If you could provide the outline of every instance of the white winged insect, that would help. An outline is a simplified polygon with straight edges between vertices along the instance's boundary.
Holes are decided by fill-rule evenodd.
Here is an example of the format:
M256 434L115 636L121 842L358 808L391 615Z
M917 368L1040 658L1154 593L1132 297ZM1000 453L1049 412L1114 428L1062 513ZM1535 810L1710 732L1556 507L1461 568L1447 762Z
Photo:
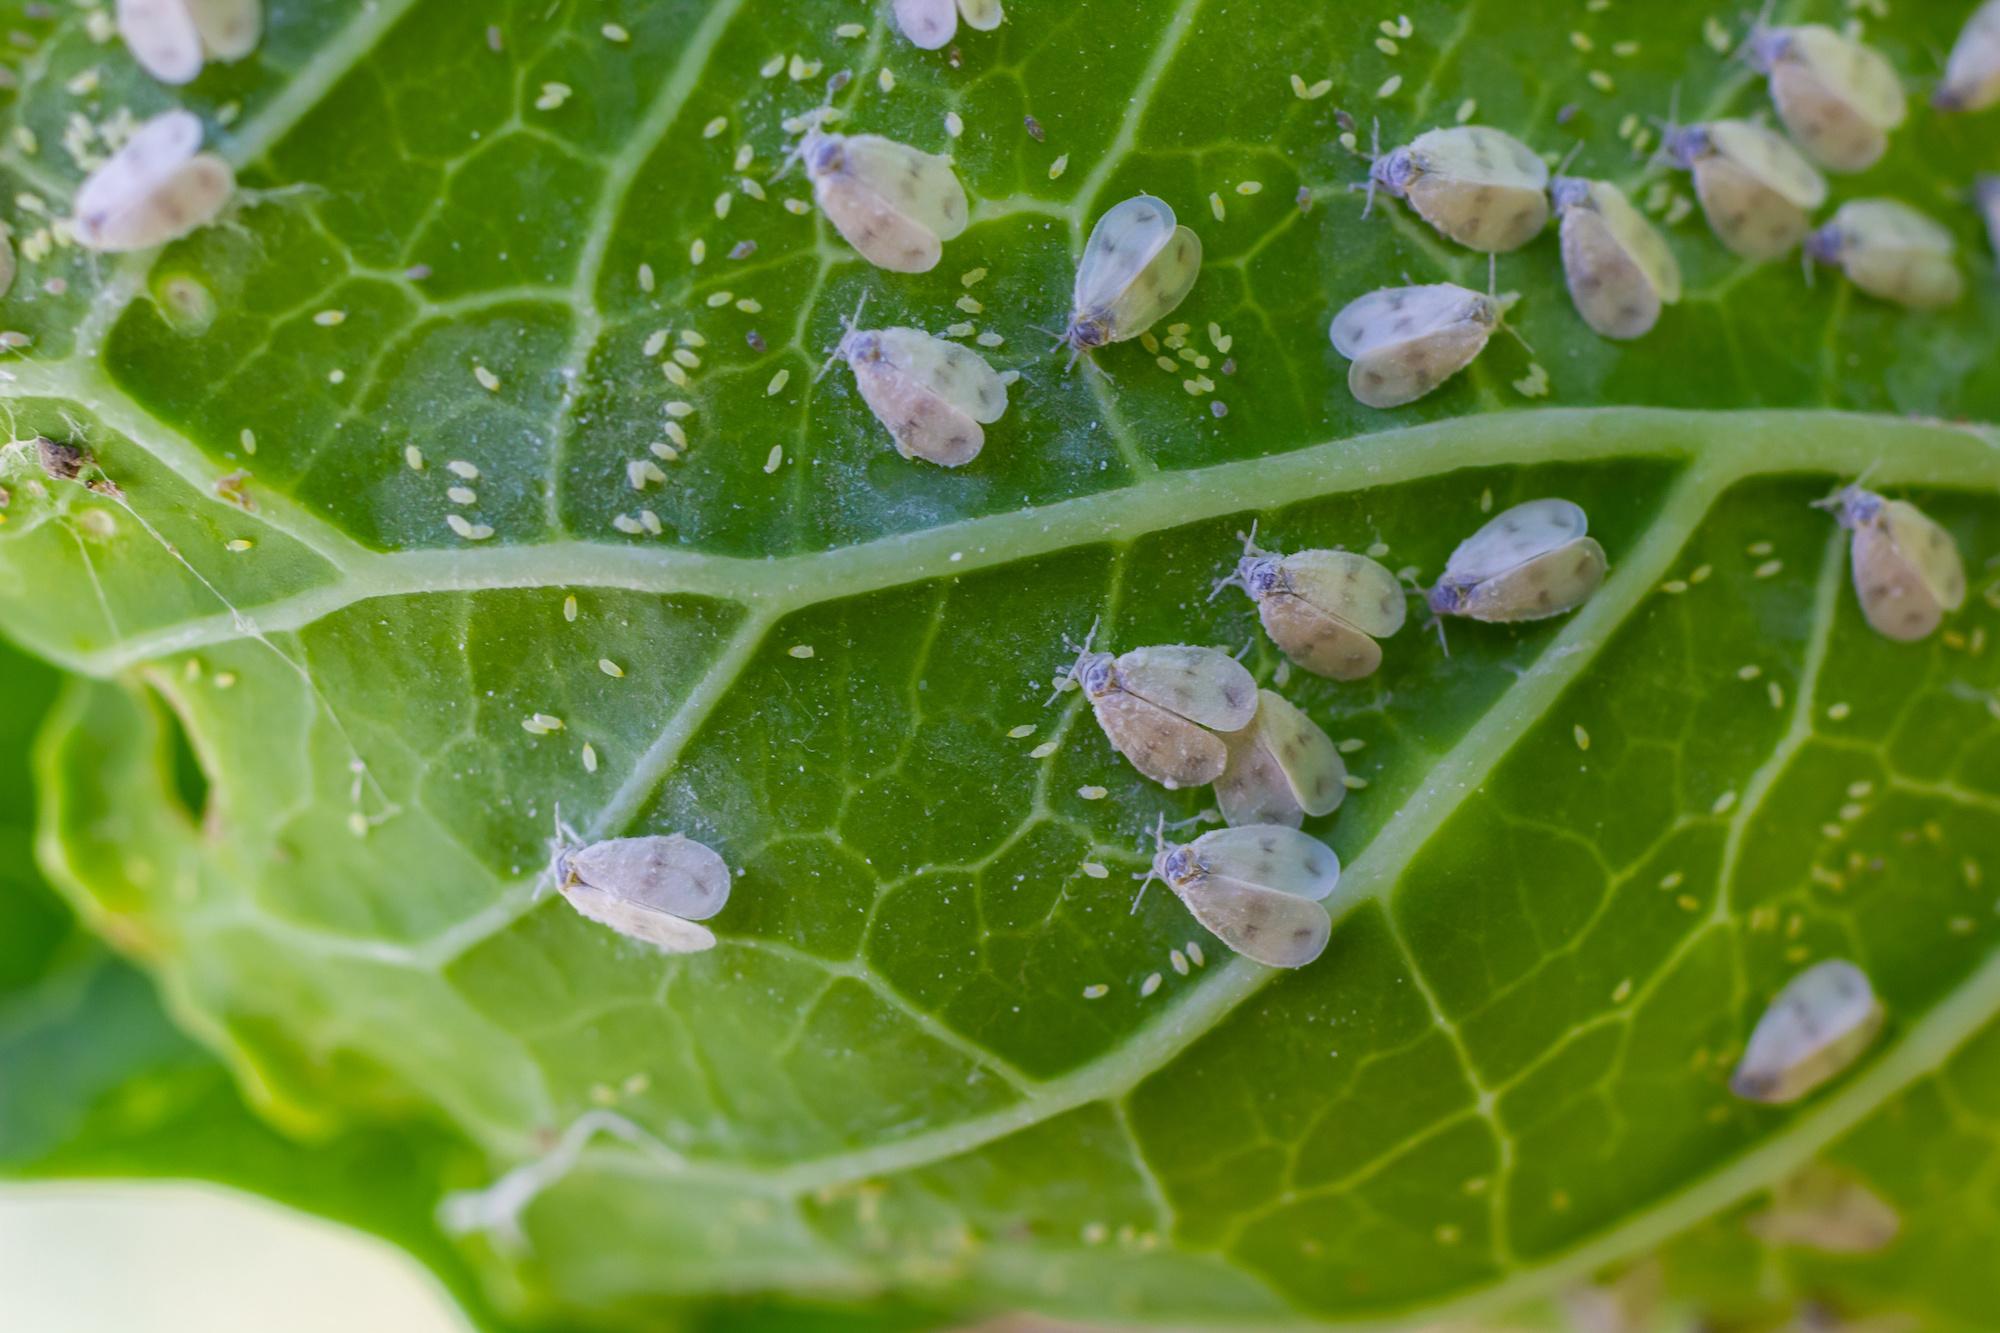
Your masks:
M1230 826L1275 825L1297 828L1307 815L1320 816L1333 812L1344 800L1346 769L1336 747L1323 730L1295 706L1271 690L1259 690L1257 713L1247 727L1222 737L1228 754L1227 767L1213 784L1222 816Z
M1202 925L1238 953L1271 967L1298 968L1313 962L1323 952L1331 932L1331 917L1323 902L1338 886L1340 867L1336 854L1323 843L1291 827L1266 825L1232 828L1206 833L1189 844L1169 845L1163 840L1164 820L1155 830L1156 855L1133 902L1135 912L1150 880L1161 878Z
M1203 248L1194 231L1177 223L1173 210L1162 200L1143 193L1107 209L1094 226L1075 276L1072 312L1060 341L1072 348L1072 358L1097 347L1134 338L1180 305L1199 275Z
M1870 1254L1886 1248L1901 1231L1901 1218L1894 1208L1851 1176L1822 1162L1812 1161L1773 1188L1771 1208L1744 1218L1744 1227L1770 1247L1800 1246L1836 1254Z
M1795 1102L1845 1069L1867 1048L1881 1026L1885 1012L1864 972L1849 961L1828 958L1796 975L1775 996L1754 1027L1743 1056L1729 1080L1730 1090L1743 1099L1769 1104Z
M204 132L198 116L183 110L172 110L150 119L103 165L86 178L74 197L74 235L83 246L100 251L127 251L145 249L178 238L213 220L232 196L235 180L229 164L217 154L198 152Z
M952 468L966 464L979 454L985 441L982 426L998 420L1007 408L1006 384L984 359L974 350L911 327L859 330L851 322L833 356L847 361L866 404L891 435L899 454Z
M1678 303L1683 288L1678 263L1663 237L1614 183L1557 174L1550 189L1560 224L1560 242L1568 288L1579 314L1596 333L1611 339L1634 339L1653 329L1664 306Z
M714 947L717 937L696 922L715 916L726 906L731 886L730 870L721 857L706 845L679 834L610 839L585 845L575 832L558 821L551 871L556 888L578 913L633 939L649 943L668 953L698 952Z
M1448 283L1380 289L1349 302L1333 319L1329 332L1336 351L1351 360L1348 385L1356 400L1378 409L1398 407L1421 398L1470 363L1483 350L1515 296L1496 297Z
M1218 581L1210 599L1225 586L1242 587L1255 603L1266 632L1291 661L1316 674L1338 680L1360 679L1374 672L1383 654L1376 640L1394 635L1403 625L1407 610L1405 590L1392 573L1369 557L1347 551L1312 549L1286 555L1257 548L1254 524L1234 574Z
M1842 526L1852 531L1850 558L1853 583L1865 617L1875 631L1897 641L1916 641L1936 630L1945 611L1956 611L1965 603L1966 581L1961 556L1949 533L1913 505L1864 490L1857 483L1814 505L1832 512Z
M1820 173L1783 137L1766 128L1742 120L1721 120L1666 130L1660 153L1680 167L1692 172L1697 195L1712 230L1728 248L1747 259L1766 260L1785 254L1803 238L1810 224L1809 215L1826 201L1827 185Z
M924 273L940 263L943 243L963 233L969 218L968 199L948 160L885 137L870 134L848 135L827 132L813 125L795 150L813 187L816 202L845 239L872 265L897 272Z
M1942 112L1972 112L2000 103L2000 0L1985 0L1967 21L1960 33L1947 60L1944 78L1933 94L1932 105Z
M1587 518L1581 507L1562 499L1541 499L1517 505L1494 517L1454 550L1441 577L1426 595L1436 616L1457 615L1494 623L1535 620L1567 612L1582 604L1601 584L1608 564L1601 546L1587 535Z
M1143 774L1171 789L1209 784L1222 775L1227 763L1227 748L1215 733L1236 732L1249 724L1258 710L1258 692L1253 676L1229 655L1213 648L1184 645L1147 646L1117 656L1089 651L1095 625L1070 668L1056 683L1059 691L1081 686L1109 742Z
M1768 76L1771 95L1782 123L1807 154L1828 170L1859 173L1874 165L1887 151L1888 133L1902 125L1907 117L1907 99L1893 66L1876 51L1825 26L1768 27L1760 19L1745 42L1744 54L1751 67Z
M913 45L926 51L943 48L955 35L961 13L968 26L986 32L997 28L1005 16L998 0L928 0L894 0L893 10L900 28Z
M1533 239L1546 224L1549 214L1547 164L1527 145L1500 130L1482 126L1457 126L1425 132L1407 145L1375 158L1370 167L1370 208L1376 188L1408 201L1421 217L1446 237L1475 250L1497 253L1516 249Z
M116 0L117 30L135 59L154 79L171 86L189 83L199 75L207 58L233 62L249 54L259 41L262 19L262 0Z
M1843 202L1828 223L1809 234L1804 243L1805 256L1824 265L1840 267L1857 287L1879 298L1917 309L1934 309L1954 304L1963 294L1964 283L1954 258L1957 238L1941 224L1909 206L1890 199L1856 199Z

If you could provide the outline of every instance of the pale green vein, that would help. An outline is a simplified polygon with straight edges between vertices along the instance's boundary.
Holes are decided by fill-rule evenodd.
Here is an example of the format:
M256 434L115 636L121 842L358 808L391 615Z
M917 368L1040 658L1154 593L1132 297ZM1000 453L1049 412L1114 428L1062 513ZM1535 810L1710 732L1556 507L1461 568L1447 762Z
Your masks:
M221 144L222 154L239 167L256 161L306 116L319 106L331 89L375 49L382 38L414 4L416 0L369 0L360 6L358 16L316 51L311 60L296 72L282 92L247 120Z

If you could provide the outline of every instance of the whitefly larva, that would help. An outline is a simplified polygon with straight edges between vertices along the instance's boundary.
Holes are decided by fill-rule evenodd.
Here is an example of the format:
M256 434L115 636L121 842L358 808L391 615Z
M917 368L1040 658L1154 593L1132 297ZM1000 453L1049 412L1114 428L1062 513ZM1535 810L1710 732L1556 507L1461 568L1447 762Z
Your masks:
M1347 381L1355 398L1367 406L1383 409L1404 405L1424 396L1471 362L1483 350L1514 297L1494 297L1449 283L1381 289L1351 301L1334 319L1329 330L1335 350L1352 361Z
M1499 130L1483 126L1457 126L1425 132L1407 145L1375 158L1370 170L1370 204L1375 188L1407 200L1422 218L1447 237L1476 251L1507 252L1526 244L1545 227L1549 214L1547 164L1527 145Z
M1184 299L1200 273L1202 243L1192 230L1177 223L1173 210L1161 199L1142 194L1113 206L1095 223L1076 273L1072 309L1062 340L1076 355L1104 345L1134 338L1173 310Z
M261 31L261 0L118 0L115 11L118 31L136 61L155 79L169 85L183 85L198 77L206 60L236 61L254 50Z
M1266 632L1291 661L1316 674L1338 680L1360 679L1377 670L1383 654L1377 640L1395 635L1407 615L1406 591L1390 571L1365 555L1344 551L1315 549L1286 554L1256 548L1254 525L1235 573L1218 582L1212 596L1226 586L1240 586L1255 601Z
M983 425L997 421L1007 409L1006 384L977 351L917 329L902 327L865 330L850 327L833 355L848 362L865 403L891 435L899 454L953 468L972 461L984 447Z
M1202 925L1234 951L1271 967L1296 968L1309 964L1322 954L1331 933L1331 916L1322 901L1336 890L1341 870L1337 856L1326 845L1294 828L1266 825L1224 829L1205 834L1188 844L1168 845L1156 829L1156 855L1138 893L1155 877L1166 883Z
M1964 603L1966 583L1962 559L1949 533L1913 505L1850 485L1815 506L1831 511L1843 527L1851 530L1850 557L1853 583L1866 620L1875 631L1897 641L1916 641L1936 630L1945 612L1958 610Z
M899 27L912 44L921 49L934 50L944 47L955 35L961 13L968 25L976 30L989 31L999 26L1005 17L999 0L928 0L894 0L893 10Z
M74 198L74 235L83 246L100 251L128 251L148 248L178 238L215 219L234 190L233 170L217 154L198 152L204 132L198 116L183 110L172 110L148 120L113 156L83 181Z
M1668 130L1660 151L1677 165L1692 172L1698 198L1712 230L1729 249L1749 259L1768 260L1785 254L1802 239L1809 227L1809 214L1825 202L1828 186L1818 171L1785 138L1766 128L1742 120L1720 120Z
M1752 68L1767 75L1772 99L1787 130L1810 157L1833 172L1860 172L1874 165L1887 151L1889 132L1901 126L1907 116L1907 98L1893 67L1880 53L1821 24L1768 28L1760 20L1745 43L1745 55Z
M716 936L698 922L717 915L728 902L732 875L723 859L708 846L679 834L612 839L584 845L567 828L560 828L552 868L556 888L580 915L670 953L698 952L715 946Z
M1441 577L1426 596L1436 615L1459 615L1486 622L1513 622L1540 619L1566 612L1582 604L1601 584L1608 565L1601 546L1587 535L1587 518L1581 507L1562 499L1541 499L1514 506L1492 519L1454 550Z
M1744 1055L1729 1080L1730 1090L1743 1099L1770 1104L1795 1102L1845 1069L1864 1051L1879 1030L1885 1013L1865 974L1849 961L1828 958L1798 974L1780 990L1753 1028Z
M1889 199L1857 199L1844 202L1826 224L1809 234L1804 245L1806 256L1819 263L1841 268L1857 287L1879 298L1917 309L1937 309L1957 302L1963 293L1963 280L1954 258L1956 239L1946 227L1908 205Z
M1250 723L1258 708L1257 685L1248 671L1227 654L1212 648L1184 645L1142 647L1119 656L1089 651L1094 626L1068 672L1058 680L1058 690L1081 686L1109 742L1143 774L1171 789L1209 784L1222 775L1227 763L1227 749L1216 733L1236 732Z
M1213 786L1224 821L1231 826L1280 825L1297 828L1307 816L1331 814L1344 800L1346 769L1336 747L1323 730L1293 704L1271 690L1259 690L1257 712L1248 726L1222 737L1228 756L1226 768Z
M1678 263L1663 237L1613 182L1556 175L1550 191L1560 223L1560 243L1568 288L1578 312L1595 332L1612 339L1634 339L1653 329L1664 306L1678 302L1683 288Z
M808 131L798 150L818 204L844 238L872 265L897 272L925 272L936 266L942 256L942 243L963 233L970 211L965 192L946 159L881 136L829 134L816 126Z
M2000 0L1985 0L1967 21L1956 40L1947 61L1943 80L1933 94L1932 105L1943 112L1968 112L1980 110L2000 103Z

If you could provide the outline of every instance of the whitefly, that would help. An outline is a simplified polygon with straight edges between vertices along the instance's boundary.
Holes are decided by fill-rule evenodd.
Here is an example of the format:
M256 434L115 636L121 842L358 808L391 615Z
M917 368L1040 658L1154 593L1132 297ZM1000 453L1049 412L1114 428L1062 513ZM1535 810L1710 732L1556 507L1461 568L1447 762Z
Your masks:
M1214 831L1185 844L1167 845L1162 825L1155 830L1156 855L1133 903L1135 912L1150 880L1162 879L1204 927L1236 952L1271 967L1298 968L1313 962L1323 952L1331 933L1331 915L1323 903L1339 886L1339 858L1323 843L1291 827L1251 826Z
M1332 740L1305 713L1272 690L1259 690L1257 712L1248 726L1222 737L1228 756L1226 768L1213 784L1221 814L1229 826L1280 825L1297 828L1306 816L1324 816L1339 807L1346 795L1346 768Z
M1950 534L1916 507L1905 501L1888 499L1855 484L1814 505L1832 512L1843 527L1851 530L1850 555L1852 581L1865 618L1875 631L1897 641L1917 641L1935 631L1945 613L1963 606L1967 587L1962 559Z
M136 61L155 79L169 85L184 85L197 77L208 59L232 62L250 54L259 40L262 20L262 0L116 0L116 20L119 33Z
M1076 273L1071 314L1060 341L1072 348L1072 357L1096 348L1136 337L1181 304L1200 273L1202 245L1194 231L1177 223L1175 213L1163 200L1143 194L1114 205L1095 223Z
M1441 577L1426 595L1436 616L1456 615L1493 623L1528 621L1565 613L1582 604L1601 584L1608 565L1601 545L1587 535L1587 516L1578 505L1563 499L1541 499L1514 506L1492 519L1454 550Z
M1729 1080L1730 1090L1743 1099L1769 1104L1786 1104L1800 1099L1850 1066L1876 1037L1885 1013L1865 973L1847 960L1827 959L1798 974L1779 991L1753 1028L1744 1055Z
M146 249L180 237L212 221L226 205L234 189L233 170L218 154L199 152L203 136L201 121L193 113L174 109L148 120L112 157L85 179L74 197L73 231L80 244L99 251L126 251Z
M1383 654L1378 639L1393 636L1403 625L1407 611L1405 590L1393 574L1370 557L1348 551L1312 549L1286 554L1257 548L1254 524L1235 572L1215 585L1211 598L1225 586L1240 586L1254 601L1267 634L1292 662L1316 674L1338 680L1359 679L1375 672Z
M1557 174L1550 190L1560 223L1560 244L1567 286L1579 314L1592 329L1604 337L1623 340L1640 337L1655 326L1664 306L1678 303L1683 289L1679 266L1664 237L1612 182Z
M1329 331L1335 350L1351 361L1348 378L1351 393L1365 405L1385 410L1420 399L1469 364L1483 350L1514 297L1497 297L1448 283L1380 289L1349 302L1334 318Z
M1955 259L1956 237L1940 223L1898 200L1874 198L1845 201L1826 224L1807 235L1804 247L1808 259L1843 270L1855 286L1875 297L1916 309L1934 309L1954 304L1963 295L1964 283Z
M1904 124L1908 101L1894 68L1879 52L1822 24L1770 27L1759 21L1744 45L1747 63L1768 77L1771 95L1781 121L1805 153L1832 172L1860 172L1872 167L1886 154L1889 133Z
M812 184L816 202L843 237L871 264L894 272L926 272L940 263L943 243L963 233L970 215L966 194L947 159L872 133L847 136L812 126L795 152Z
M1785 254L1803 238L1810 226L1810 214L1825 202L1828 187L1822 175L1784 137L1760 125L1740 120L1720 120L1666 130L1661 153L1676 165L1691 172L1704 215L1717 237L1733 252L1754 260L1768 260Z
M984 447L983 425L997 421L1007 410L1006 384L977 351L917 329L904 327L865 330L852 327L848 328L833 357L848 362L865 403L890 434L901 456L956 468L973 460Z
M911 43L920 49L935 50L944 47L955 36L960 16L975 30L988 31L998 27L1005 17L1000 0L894 0L893 10L898 26Z
M1172 789L1210 784L1225 772L1228 751L1217 733L1235 732L1250 724L1258 709L1258 689L1251 674L1229 655L1213 648L1188 645L1163 645L1138 648L1118 656L1089 650L1096 626L1077 652L1075 663L1057 680L1057 691L1081 687L1108 741L1144 775Z
M1528 146L1512 136L1491 127L1470 125L1431 130L1372 162L1369 180L1370 207L1376 189L1406 200L1418 214L1443 235L1474 250L1492 252L1513 251L1534 238L1546 224L1549 214L1547 164Z
M714 850L681 834L619 838L584 844L573 831L559 824L551 870L556 888L580 915L669 953L699 952L714 947L717 937L699 922L717 915L727 903L731 886L730 868Z
M1943 112L1971 112L2000 104L2000 0L1985 0L1968 19L1955 42L1947 61L1943 79L1933 94L1932 105Z

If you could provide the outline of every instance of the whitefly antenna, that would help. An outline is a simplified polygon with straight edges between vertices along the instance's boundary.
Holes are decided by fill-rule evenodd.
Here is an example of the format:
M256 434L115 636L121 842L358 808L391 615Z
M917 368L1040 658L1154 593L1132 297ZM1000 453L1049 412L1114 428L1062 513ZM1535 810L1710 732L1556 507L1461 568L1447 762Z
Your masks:
M1076 644L1065 634L1063 638L1064 647L1077 655L1068 669L1057 677L1054 683L1054 692L1045 703L1045 707L1061 694L1078 687L1081 663L1091 650L1091 644L1101 621L1100 617L1094 619L1091 628L1082 644Z
M1369 154L1370 170L1366 186L1367 198L1362 216L1364 220L1370 216L1377 186L1374 165L1380 159L1379 138L1379 117L1375 117L1371 130L1371 149Z
M1248 591L1239 566L1237 570L1222 578L1214 581L1208 599L1211 603L1224 587L1241 587ZM1272 553L1259 548L1255 543L1256 532L1259 520L1254 520L1247 535L1240 530L1236 535L1244 544L1244 553L1246 557L1256 556L1261 557Z
M1136 914L1146 889L1154 878L1160 878L1164 883L1164 878L1159 872L1158 868L1164 848L1165 817L1162 812L1157 818L1154 834L1155 842L1155 858L1145 873L1134 872L1133 877L1142 881L1132 903L1130 914Z
M870 294L864 291L852 316L842 317L842 323L848 334L855 332L862 311ZM844 336L814 377L814 383L823 378L834 362L840 359L845 342Z

